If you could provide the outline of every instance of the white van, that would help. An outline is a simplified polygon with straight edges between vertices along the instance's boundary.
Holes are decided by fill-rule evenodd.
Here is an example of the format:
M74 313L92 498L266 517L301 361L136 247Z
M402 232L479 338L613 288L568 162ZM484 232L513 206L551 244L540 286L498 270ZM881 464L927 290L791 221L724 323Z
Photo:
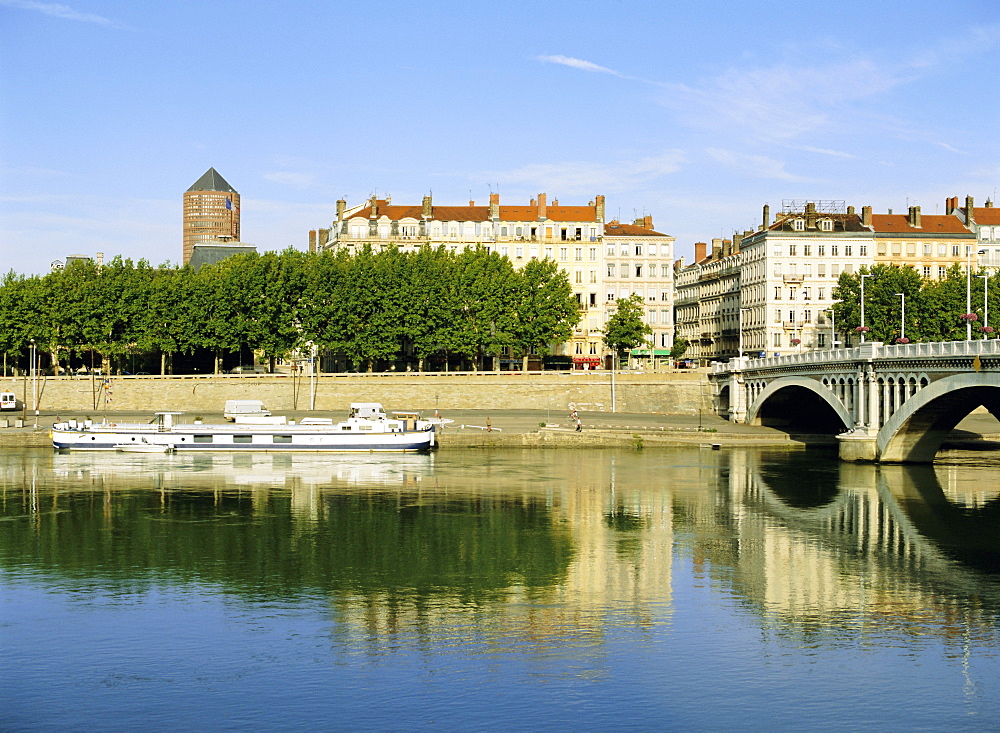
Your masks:
M234 420L238 416L258 416L267 417L272 414L264 408L264 403L260 400L227 400L225 404L224 417L228 420Z
M17 400L15 394L12 392L0 392L0 410L13 410L17 409Z

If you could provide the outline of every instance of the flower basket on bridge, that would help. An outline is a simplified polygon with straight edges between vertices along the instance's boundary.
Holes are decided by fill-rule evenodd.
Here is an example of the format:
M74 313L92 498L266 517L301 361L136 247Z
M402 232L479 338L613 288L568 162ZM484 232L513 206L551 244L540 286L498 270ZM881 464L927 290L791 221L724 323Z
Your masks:
M801 340L797 338L792 338L794 339L791 339L790 343L792 346L796 346L800 344Z
M859 326L854 329L856 333L867 333L871 331L871 328L866 326Z
M973 322L978 320L978 315L975 313L963 313L960 317L963 321Z
M901 344L906 344L910 343L910 339L907 337L901 337L896 340L896 343Z
M987 334L992 334L995 330L993 327L989 326L982 326L979 330L984 333Z

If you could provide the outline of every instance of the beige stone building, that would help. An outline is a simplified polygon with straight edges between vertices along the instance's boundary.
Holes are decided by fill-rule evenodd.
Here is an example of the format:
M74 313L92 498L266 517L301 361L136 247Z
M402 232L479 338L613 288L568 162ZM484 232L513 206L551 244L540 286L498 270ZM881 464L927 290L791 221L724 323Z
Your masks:
M542 193L525 205L500 204L500 194L490 194L489 205L435 205L430 195L424 197L421 205L394 204L391 199L373 197L362 204L349 208L344 200L337 201L336 218L330 228L310 231L310 250L326 249L356 251L368 244L377 250L392 246L411 251L423 246L443 247L456 252L468 247L480 246L509 258L516 268L533 259L548 258L554 260L567 275L583 315L571 341L554 347L553 353L570 356L577 369L599 368L604 362L603 328L617 299L637 291L647 303L646 315L654 332L654 338L669 349L673 336L673 238L653 230L651 216L629 224L605 221L605 197L599 195L585 205L564 205Z

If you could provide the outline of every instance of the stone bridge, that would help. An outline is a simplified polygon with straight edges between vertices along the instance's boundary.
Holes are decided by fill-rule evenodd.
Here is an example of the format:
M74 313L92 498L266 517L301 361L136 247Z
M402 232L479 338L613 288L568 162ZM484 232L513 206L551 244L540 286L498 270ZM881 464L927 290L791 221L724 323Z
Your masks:
M786 356L760 359L740 358L713 365L710 380L713 385L716 412L734 422L771 426L798 432L837 434L843 461L875 461L887 463L931 463L945 438L963 418L982 405L1000 420L1000 339L887 345L872 341L853 348L811 351Z

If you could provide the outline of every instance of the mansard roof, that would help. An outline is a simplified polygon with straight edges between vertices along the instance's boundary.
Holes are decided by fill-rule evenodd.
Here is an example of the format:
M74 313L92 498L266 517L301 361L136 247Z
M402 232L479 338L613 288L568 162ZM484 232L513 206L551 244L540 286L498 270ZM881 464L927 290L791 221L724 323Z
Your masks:
M431 210L431 219L439 221L490 221L490 206L446 206L434 205ZM546 220L557 222L596 222L596 206L570 206L548 205L546 209ZM381 198L376 203L376 218L386 217L394 221L409 218L420 221L423 217L422 205L394 205ZM516 206L500 205L499 210L500 220L507 222L527 222L539 221L539 206L535 205ZM370 203L346 217L352 219L360 218L367 219L371 217L372 211Z
M234 188L211 166L187 191L205 191L228 192L236 192Z
M935 236L940 234L957 235L966 235L972 238L976 237L957 217L950 215L920 215L921 227L911 226L908 214L872 214L872 221L873 228L876 236L909 235Z
M608 222L604 227L605 236L659 237L668 237L670 236L651 229L631 224L620 223L616 221Z
M849 214L816 212L807 216L805 212L797 213L781 213L776 220L768 227L768 231L797 231L801 234L803 230L794 230L793 223L796 219L805 219L812 218L813 224L812 228L808 228L803 231L810 232L820 231L815 224L824 219L833 220L834 231L849 232L866 232L870 230L862 224L861 218L856 214Z

